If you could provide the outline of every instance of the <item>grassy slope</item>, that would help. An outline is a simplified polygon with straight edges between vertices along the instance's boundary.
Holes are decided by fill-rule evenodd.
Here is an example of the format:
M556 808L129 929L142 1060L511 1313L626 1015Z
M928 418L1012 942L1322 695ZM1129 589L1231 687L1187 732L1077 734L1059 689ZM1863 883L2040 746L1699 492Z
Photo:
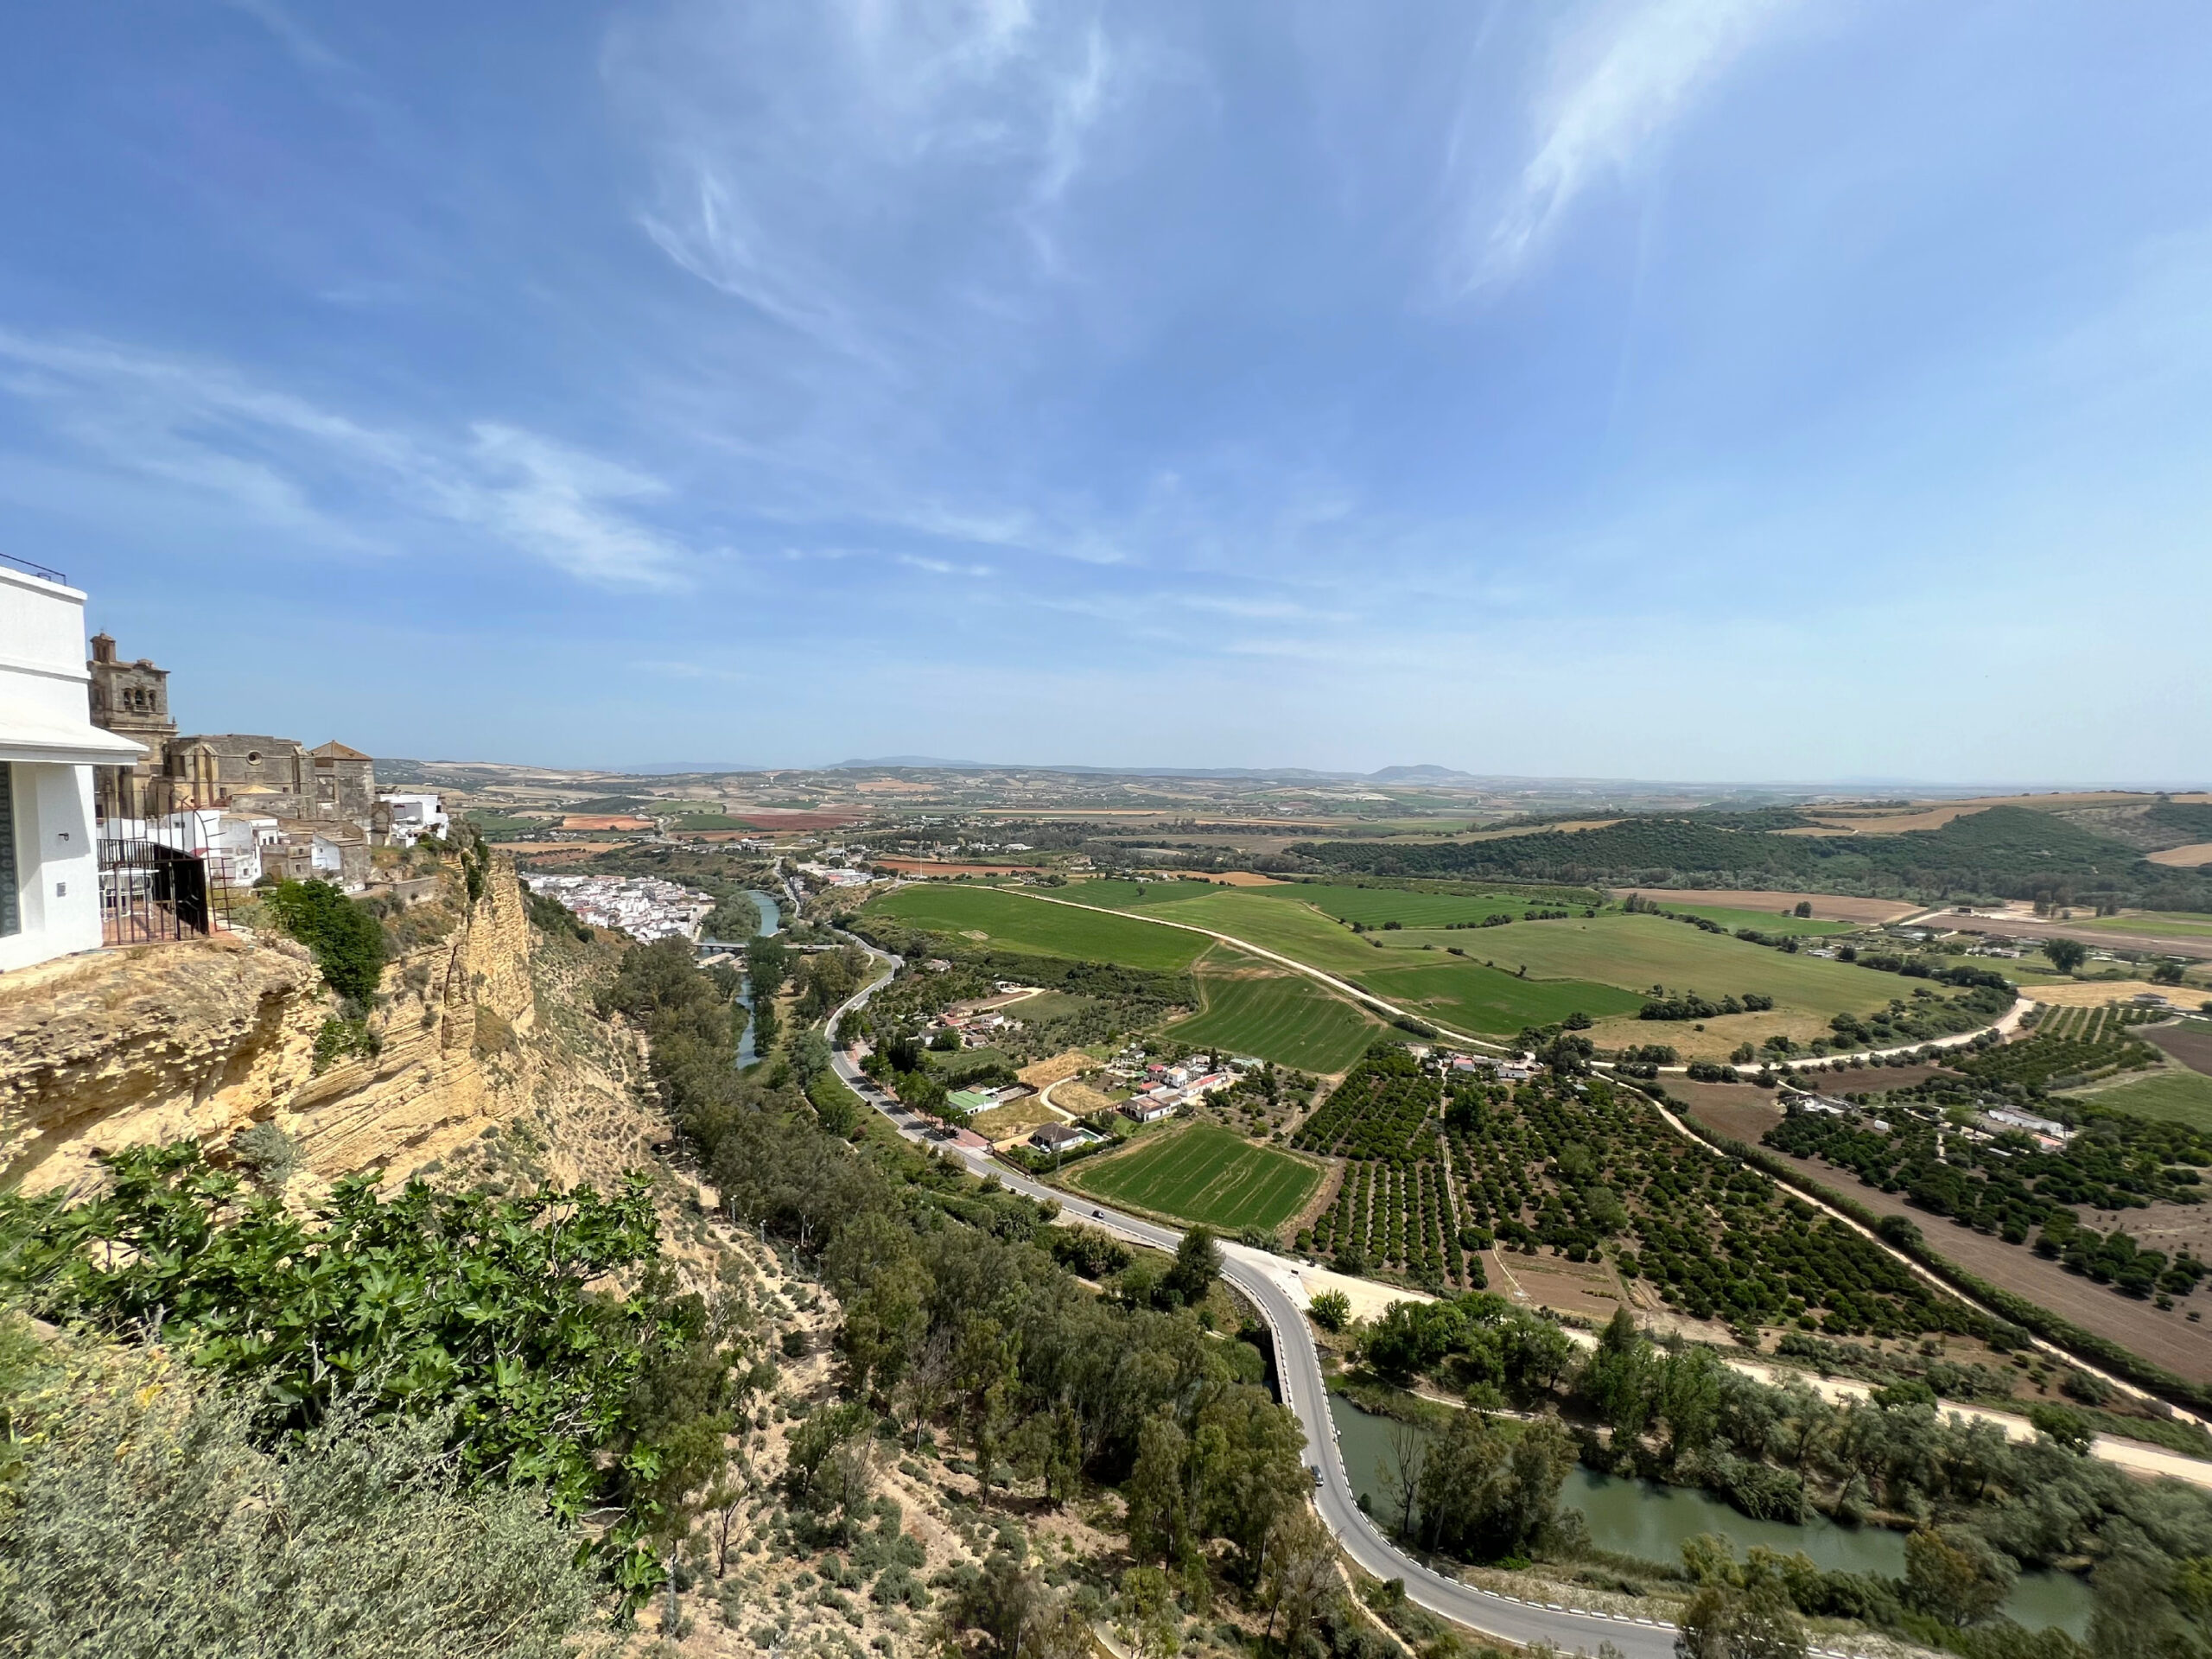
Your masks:
M1436 1019L1462 1029L1503 1035L1580 1010L1597 1018L1634 1012L1647 988L1656 983L1718 995L1751 991L1773 995L1780 1006L1825 1019L1837 1012L1869 1012L1898 994L1895 978L1847 964L1779 952L1661 918L1619 913L1470 930L1403 930L1359 936L1303 901L1311 894L1370 893L1381 900L1461 899L1373 890L1313 887L1233 889L1154 883L1139 899L1133 883L1092 883L1070 891L1114 899L1151 915L1212 927L1332 973L1357 979L1380 996L1426 1007ZM1467 951L1471 960L1448 957L1452 945ZM1530 977L1520 979L1514 971L1525 963Z
M1774 996L1778 1003L1822 1014L1872 1011L1900 993L1897 978L1853 965L1768 949L1662 918L1616 913L1586 919L1517 923L1503 927L1453 932L1408 931L1384 935L1385 956L1433 942L1440 949L1453 944L1503 968L1526 965L1532 977L1593 982L1641 994L1656 983L1717 996L1749 991Z
M1662 901L1668 909L1703 917L1729 928L1748 928L1778 936L1814 937L1853 931L1859 925L1828 919L1808 918L1758 911L1698 904L1682 904L1670 899Z
M902 888L872 901L868 909L923 928L957 933L983 931L994 945L1008 950L1118 963L1141 969L1170 971L1186 968L1211 945L1203 937L1114 916L1107 912L1046 903L985 887L932 884Z
M1347 1001L1305 978L1287 973L1274 973L1263 977L1230 977L1202 970L1198 983L1205 1007L1198 1014L1170 1028L1170 1034L1182 1041L1217 1047L1225 1053L1250 1055L1313 1072L1333 1073L1347 1068L1383 1027Z
M1413 965L1406 965L1407 953L1392 952L1377 957L1386 964L1357 976L1363 985L1395 1004L1422 1012L1458 1031L1510 1036L1527 1026L1548 1024L1577 1011L1598 1018L1635 1013L1643 998L1616 988L1581 980L1522 979L1508 971L1422 952Z
M2212 1077L2192 1071L2176 1070L2070 1098L2154 1119L2179 1122L2200 1129L2212 1129Z
M1255 898L1305 905L1340 918L1376 927L1393 919L1408 926L1435 926L1455 922L1479 922L1495 913L1521 914L1532 902L1526 894L1472 895L1441 894L1383 889L1303 884L1275 887L1244 889Z
M1227 1129L1201 1123L1178 1133L1150 1138L1132 1151L1071 1169L1066 1183L1097 1196L1122 1201L1139 1208L1232 1231L1249 1224L1274 1230L1301 1211L1322 1177L1320 1168L1305 1160L1246 1141Z

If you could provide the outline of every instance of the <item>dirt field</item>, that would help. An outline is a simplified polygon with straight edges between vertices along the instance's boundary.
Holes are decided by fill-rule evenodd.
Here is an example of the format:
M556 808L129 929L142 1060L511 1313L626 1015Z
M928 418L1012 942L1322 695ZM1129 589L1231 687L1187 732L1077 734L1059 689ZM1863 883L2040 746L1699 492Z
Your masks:
M1015 1074L1020 1082L1040 1090L1077 1074L1095 1063L1091 1056L1080 1050L1071 1050L1026 1066Z
M2128 1001L2139 994L2152 994L2172 999L2185 1006L2192 1006L2204 997L2202 987L2158 985L2141 979L2067 983L2040 983L2025 988L2023 993L2053 1007L2095 1007L2115 1002Z
M1602 1048L1614 1048L1661 1041L1675 1048L1684 1060L1700 1059L1723 1062L1745 1040L1758 1045L1769 1035L1782 1033L1802 1044L1834 1036L1826 1016L1797 1011L1716 1016L1704 1022L1700 1031L1691 1022L1643 1020L1631 1014L1599 1020L1587 1035Z
M1053 1103L1065 1112L1079 1117L1096 1111L1117 1109L1119 1103L1078 1083L1065 1080L1053 1087Z
M1604 1321L1624 1303L1635 1306L1610 1260L1580 1265L1546 1253L1533 1256L1513 1252L1501 1252L1494 1247L1483 1254L1491 1290L1510 1297L1516 1287L1538 1304Z
M1986 810L1988 804L1960 803L1935 807L1863 817L1809 813L1822 828L1779 831L1785 835L1853 834L1860 835L1890 834L1936 830L1960 817Z
M1224 873L1205 874L1202 879L1217 884L1233 887L1260 887L1283 884L1274 879L1255 872L1236 871Z
M2212 863L2212 842L2200 842L2145 855L2148 861L2173 868L2198 868Z
M2212 1381L2212 1323L2189 1324L2183 1316L2192 1304L2212 1306L2212 1297L2200 1292L2166 1313L2075 1274L2028 1250L1910 1206L1903 1198L1861 1185L1855 1174L1815 1160L1792 1158L1767 1150L1782 1163L1877 1213L1904 1216L1922 1229L1933 1249L1975 1275L2037 1303L2089 1332L2104 1337L2194 1382ZM2202 1256L2212 1245L2212 1218L2204 1206L2160 1205L2117 1214L2083 1209L2082 1222L2104 1232L2120 1225L2143 1244L2172 1253L2183 1247ZM1693 1101L1693 1116L1719 1132L1753 1144L1779 1115L1777 1109L1724 1097L1744 1091L1723 1090L1721 1101ZM1669 1090L1688 1096L1688 1089Z
M542 861L565 858L580 858L619 849L630 843L620 842L502 842L494 843L500 851L529 855Z
M1777 912L1802 900L1811 902L1815 918L1879 924L1914 912L1925 907L1903 901L1818 893L1748 890L1676 890L1646 888L1611 888L1611 896L1618 899L1634 891L1662 905L1675 903Z
M1033 1130L1046 1124L1067 1121L1061 1113L1044 1104L1041 1096L1033 1096L977 1114L970 1123L972 1128L996 1145L1020 1141Z
M2183 1066L2200 1073L2212 1076L2212 1029L2200 1027L2151 1027L2138 1033L2153 1043Z
M1015 875L1037 874L1037 867L963 863L949 863L909 859L884 858L872 861L875 865L903 874L934 877Z

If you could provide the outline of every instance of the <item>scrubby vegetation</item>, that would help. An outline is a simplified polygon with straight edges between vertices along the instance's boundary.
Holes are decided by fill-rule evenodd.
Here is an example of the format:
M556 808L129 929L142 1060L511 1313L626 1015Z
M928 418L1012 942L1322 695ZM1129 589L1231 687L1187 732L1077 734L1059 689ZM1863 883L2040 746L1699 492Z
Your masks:
M1605 827L1573 831L1549 830L1481 841L1406 843L1387 841L1308 842L1291 846L1290 854L1330 869L1404 876L1511 877L1601 886L1912 892L1936 897L1949 893L2092 902L2097 898L2165 909L2212 909L2212 876L2146 863L2136 850L2048 812L1999 805L1959 817L1936 830L1856 836L1773 833L1818 828L1789 809L1628 817Z

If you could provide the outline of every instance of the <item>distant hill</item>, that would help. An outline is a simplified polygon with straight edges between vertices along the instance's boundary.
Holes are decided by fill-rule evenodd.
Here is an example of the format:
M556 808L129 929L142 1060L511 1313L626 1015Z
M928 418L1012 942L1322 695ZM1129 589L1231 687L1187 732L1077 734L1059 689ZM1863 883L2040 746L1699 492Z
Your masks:
M1453 769L1433 765L1390 766L1366 775L1368 781L1381 783L1460 783L1471 784L1479 781L1474 775Z
M963 771L1020 769L990 766L980 762L913 755L895 755L885 757L843 760L820 769L826 771L892 769L960 770Z
M1377 875L1489 876L1611 887L1692 887L1977 893L2025 898L2063 890L2078 902L2094 893L2161 909L2212 907L2212 875L2149 864L2135 849L2046 812L2005 804L1955 818L1936 830L1861 836L1803 834L1810 822L1789 811L1638 816L1580 832L1546 830L1488 841L1409 844L1371 841L1298 843L1287 850L1332 868Z

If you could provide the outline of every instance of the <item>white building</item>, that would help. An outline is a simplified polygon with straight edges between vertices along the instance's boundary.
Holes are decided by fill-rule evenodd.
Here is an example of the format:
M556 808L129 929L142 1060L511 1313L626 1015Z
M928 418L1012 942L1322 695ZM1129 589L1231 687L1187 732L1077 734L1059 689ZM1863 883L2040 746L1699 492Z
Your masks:
M85 594L54 577L0 566L0 969L18 968L102 945L103 934L93 802L93 766L131 765L145 754L142 745L95 727L90 722Z
M425 836L442 838L447 835L450 822L441 795L434 792L379 790L372 822L385 844L410 848Z

